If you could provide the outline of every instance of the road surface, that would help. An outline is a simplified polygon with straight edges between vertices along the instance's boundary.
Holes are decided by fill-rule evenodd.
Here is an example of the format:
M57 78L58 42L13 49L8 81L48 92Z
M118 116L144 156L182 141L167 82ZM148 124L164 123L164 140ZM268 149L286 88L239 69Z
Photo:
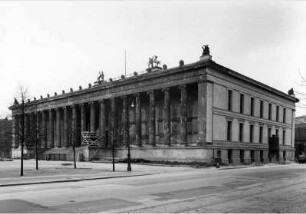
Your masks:
M262 212L286 212L306 212L306 165L291 164L287 165L278 165L232 169L216 168L206 169L172 170L158 174L142 176L72 182L0 187L0 212L15 212L19 213L34 212L43 213L74 212L78 213L109 212L118 213L122 212L147 213L198 212L202 213L223 212L245 212L249 213Z

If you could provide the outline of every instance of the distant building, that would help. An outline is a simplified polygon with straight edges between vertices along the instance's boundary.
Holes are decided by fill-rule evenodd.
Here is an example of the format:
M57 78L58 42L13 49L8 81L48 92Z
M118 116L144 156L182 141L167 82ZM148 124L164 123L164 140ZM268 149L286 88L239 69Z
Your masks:
M269 154L268 138L275 134L279 140L279 159L294 160L294 124L295 104L298 100L291 90L289 95L220 65L211 59L208 46L205 47L199 61L185 65L181 59L178 67L170 68L166 66L158 67L157 56L150 59L149 68L143 72L106 81L102 72L94 85L89 84L88 88L68 92L31 101L26 103L25 131L27 136L35 133L35 123L39 128L37 134L40 147L44 157L48 159L56 159L71 160L73 156L72 145L76 145L77 159L110 158L112 142L116 142L116 158L126 158L128 144L130 144L132 159L141 159L167 161L197 161L211 163L216 157L221 158L224 164L233 163L267 162ZM20 104L16 103L10 107L12 111L15 137L12 143L16 149L20 143L18 136L21 121L20 116ZM98 143L93 146L92 141Z
M295 144L296 154L296 158L300 155L306 155L306 115L298 117L295 118L296 125L295 128Z
M7 118L3 119L0 119L0 158L7 158L11 156L12 142L12 121Z

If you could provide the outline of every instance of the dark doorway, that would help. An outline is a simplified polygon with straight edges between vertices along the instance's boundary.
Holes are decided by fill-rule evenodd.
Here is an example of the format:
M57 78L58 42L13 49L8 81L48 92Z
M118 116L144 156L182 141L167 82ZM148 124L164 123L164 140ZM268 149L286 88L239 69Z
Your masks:
M243 163L244 163L244 150L240 150L240 162Z
M262 149L261 151L260 149L260 161L263 162L264 162L263 153Z
M251 155L250 153L251 157L251 163L254 163L255 161L255 156L254 158L255 154L254 156L254 150L251 150Z
M229 164L232 164L233 163L232 156L232 150L230 150L232 149L228 150L228 158Z

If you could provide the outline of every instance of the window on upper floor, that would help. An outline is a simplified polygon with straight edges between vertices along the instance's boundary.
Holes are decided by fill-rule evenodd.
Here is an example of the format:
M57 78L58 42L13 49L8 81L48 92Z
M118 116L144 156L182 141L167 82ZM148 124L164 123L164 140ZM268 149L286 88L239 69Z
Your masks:
M244 124L243 123L239 123L239 141L242 142L243 142L243 134Z
M251 107L250 105L251 116L254 116L254 99L255 98L251 97Z
M272 138L271 133L271 128L268 128L268 140L271 136Z
M286 123L286 108L283 108L283 123Z
M264 102L262 101L260 101L260 118L263 118L264 108Z
M227 121L227 141L231 141L232 139L232 121Z
M284 146L286 142L286 132L287 131L283 130L282 136L283 140L282 144L283 143Z
M254 134L254 125L250 125L250 142L253 142Z
M276 120L278 123L279 119L279 106L276 106Z
M277 128L275 133L276 137L279 137L279 130Z
M242 94L240 94L240 113L243 114L244 112L244 95Z
M259 143L262 143L263 141L263 128L264 127L260 126L259 133Z
M272 105L273 104L269 103L268 115L268 119L271 120L272 118Z
M232 111L232 90L228 90L228 111Z

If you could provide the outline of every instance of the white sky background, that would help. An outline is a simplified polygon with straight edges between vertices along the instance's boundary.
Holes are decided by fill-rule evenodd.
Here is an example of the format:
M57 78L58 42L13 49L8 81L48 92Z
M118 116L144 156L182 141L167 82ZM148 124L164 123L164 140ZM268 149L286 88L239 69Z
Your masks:
M214 61L220 64L273 87L286 93L292 86L296 91L305 93L305 97L297 96L302 102L298 103L296 115L306 115L306 82L301 86L302 81L299 72L306 78L305 66L306 52L306 1L273 0L267 1L252 0L246 1L229 0L205 1L146 1L38 1L0 1L0 119L10 114L8 108L12 103L19 84L28 87L32 99L36 96L59 93L64 89L67 93L71 87L76 91L79 85L85 87L96 80L99 71L103 70L106 79L124 74L124 50L127 49L127 74L146 69L149 56L158 55L163 65L167 64L169 68L177 66L180 59L184 60L186 64L197 61L202 52L201 45L209 44Z

